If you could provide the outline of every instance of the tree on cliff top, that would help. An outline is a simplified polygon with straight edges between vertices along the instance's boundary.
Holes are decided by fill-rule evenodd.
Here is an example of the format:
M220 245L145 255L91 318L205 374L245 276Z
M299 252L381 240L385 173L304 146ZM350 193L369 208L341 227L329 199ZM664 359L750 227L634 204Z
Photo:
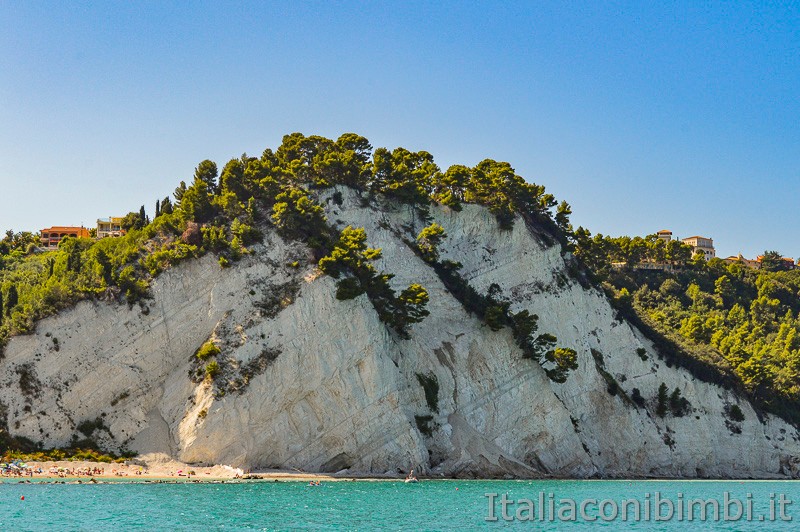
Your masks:
M761 264L761 270L769 272L785 271L791 269L792 265L789 261L785 261L780 253L776 251L765 251L762 257Z

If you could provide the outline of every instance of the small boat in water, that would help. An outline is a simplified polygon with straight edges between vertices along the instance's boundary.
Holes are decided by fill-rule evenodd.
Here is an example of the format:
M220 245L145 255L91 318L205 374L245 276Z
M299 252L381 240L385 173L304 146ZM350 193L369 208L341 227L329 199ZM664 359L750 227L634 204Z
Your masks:
M418 482L418 480L416 476L414 476L414 472L413 468L412 468L409 473L404 482L407 483L414 483Z

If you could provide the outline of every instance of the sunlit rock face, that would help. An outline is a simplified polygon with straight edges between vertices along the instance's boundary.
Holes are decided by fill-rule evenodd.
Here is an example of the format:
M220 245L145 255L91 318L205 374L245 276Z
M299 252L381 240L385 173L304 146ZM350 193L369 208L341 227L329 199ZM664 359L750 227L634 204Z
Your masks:
M331 201L333 190L322 195L330 224L366 228L369 246L383 248L375 267L395 275L391 282L396 289L418 282L429 291L428 317L411 327L409 339L401 338L380 321L366 294L345 302L335 299L335 280L318 272L307 249L266 229L264 241L227 269L211 255L174 266L152 282L152 298L134 306L88 301L38 323L35 334L12 338L0 363L0 396L9 431L52 448L89 435L107 449L167 453L185 462L230 464L248 469L275 467L316 471L376 474L413 468L423 473L465 477L796 477L799 436L793 427L772 416L758 416L749 404L724 389L698 381L682 369L666 366L652 343L617 315L602 293L575 282L561 250L519 218L511 230L502 230L486 208L466 204L461 212L433 206L425 223L409 207L385 202L365 202L349 189L339 188L343 201ZM538 363L522 357L509 329L494 331L469 313L407 243L431 220L443 225L448 236L440 247L441 258L462 263L461 274L480 294L496 283L514 311L526 309L539 316L539 331L556 335L559 345L577 350L579 366L562 385L551 381ZM662 381L671 391L678 387L691 406L685 416L655 416L655 397ZM218 376L205 379L195 351L210 338L220 347ZM426 397L420 376L438 383L435 406ZM725 413L734 403L740 406L746 420L734 424ZM644 407L631 400L637 389Z

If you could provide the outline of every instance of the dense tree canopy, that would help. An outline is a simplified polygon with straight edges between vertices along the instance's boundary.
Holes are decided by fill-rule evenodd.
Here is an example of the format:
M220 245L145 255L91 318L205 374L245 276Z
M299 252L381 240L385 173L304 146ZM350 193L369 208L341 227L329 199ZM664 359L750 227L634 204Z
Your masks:
M556 222L551 211L557 203L541 186L525 182L508 163L486 159L473 168L457 164L442 172L429 152L404 149L375 148L362 136L347 132L335 140L296 133L286 135L277 150L265 149L259 158L244 154L227 162L219 173L216 162L201 160L189 182L181 181L171 198L157 200L152 222L142 208L126 215L122 223L126 236L96 240L66 238L55 252L34 253L39 240L35 234L8 232L0 243L0 289L4 318L0 325L0 347L10 335L32 331L35 321L79 300L109 294L133 302L147 296L149 280L171 264L209 251L219 254L223 266L247 253L246 246L260 238L259 225L274 225L284 237L302 240L312 248L323 269L342 276L336 293L351 297L366 292L382 319L404 336L409 326L425 317L428 292L416 283L396 294L389 285L392 274L376 271L369 264L380 252L367 247L363 229L349 228L339 233L328 223L318 199L320 189L345 184L370 198L381 194L423 210L434 201L457 210L465 203L486 204L504 229L512 227L516 217L535 218L555 231ZM444 234L432 226L419 242L435 260L437 246ZM559 226L568 227L569 206L561 204L556 218Z
M800 421L800 270L788 270L791 266L778 252L764 252L760 270L753 269L741 262L729 263L717 258L707 261L701 257L691 258L691 248L677 241L665 242L652 235L643 238L591 236L584 228L578 228L571 237L577 257L590 268L596 280L601 281L614 300L647 330L679 349L687 366L697 368L705 379L737 383L758 404L789 419ZM644 269L636 266L649 263L670 266L662 270Z

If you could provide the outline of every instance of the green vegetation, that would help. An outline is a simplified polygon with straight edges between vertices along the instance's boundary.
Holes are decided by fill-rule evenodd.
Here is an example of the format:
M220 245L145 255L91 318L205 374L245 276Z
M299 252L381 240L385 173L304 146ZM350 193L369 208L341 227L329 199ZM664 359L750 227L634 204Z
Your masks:
M349 226L342 230L338 240L329 254L320 259L319 266L322 271L337 279L346 274L352 275L338 281L336 297L341 300L351 299L363 293L367 294L381 321L392 327L402 337L408 337L408 326L421 321L430 313L425 309L428 301L427 291L420 284L412 284L398 295L390 286L389 281L394 275L383 272L378 273L371 262L381 257L381 250L366 247L366 233L363 228L355 229Z
M574 370L578 368L577 359L577 354L575 350L570 348L563 348L559 347L553 350L550 350L545 353L545 359L555 365L552 369L546 369L549 378L555 382L562 383L566 381L567 375L570 370Z
M86 239L65 238L57 250L44 253L30 253L17 250L0 257L0 293L4 294L4 318L0 324L0 346L11 335L32 332L35 321L69 306L82 299L97 297L119 297L132 303L147 295L148 279L162 269L164 265L201 252L197 247L182 244L179 238L183 222L175 215L163 216L143 229L132 229L125 237L104 239L96 242Z
M622 263L628 267L632 267L643 262L653 262L675 266L684 266L692 261L692 247L674 239L668 242L658 238L655 234L644 237L607 237L599 234L592 237L591 233L581 226L577 230L569 233L577 256L588 266L597 278L602 280L607 278L610 273L612 263Z
M433 431L436 427L436 425L433 421L433 416L429 415L415 415L415 419L417 426L418 430L424 435L429 437L433 435Z
M135 453L124 453L120 455L105 452L90 448L71 447L41 450L21 450L14 447L5 449L0 459L4 462L9 462L15 460L19 460L27 462L32 461L87 461L107 463L122 463L127 459L135 455Z
M215 360L211 360L205 367L205 372L206 378L212 379L219 374L220 370L219 363Z
M656 415L663 418L667 414L668 393L668 389L666 384L662 382L659 387L658 391L656 409Z
M210 340L208 340L198 349L195 355L200 361L204 361L210 357L218 355L221 352L219 347Z
M228 357L220 357L203 365L202 361L195 356L192 361L192 368L189 373L189 378L197 384L206 379L212 382L215 389L214 396L220 398L230 393L243 394L253 378L264 373L271 364L277 359L281 352L280 348L270 348L264 347L260 353L246 361L241 361Z
M619 384L615 377L605 369L605 362L603 354L597 350L592 348L590 352L594 360L596 370L605 381L607 386L606 389L609 395L615 396L619 395L622 399L630 404L634 404L640 407L644 407L645 403L638 389L634 388L632 392L633 396L629 397L624 390Z
M433 374L426 375L418 373L416 375L419 382L423 389L427 403L432 412L439 412L438 403L439 385L437 377Z
M0 447L1 461L7 462L13 460L33 461L66 460L75 461L122 462L136 454L129 451L124 450L118 454L102 450L91 436L97 431L104 431L110 434L109 429L101 417L91 420L86 420L78 424L76 428L83 438L79 438L79 434L74 434L70 445L62 448L43 448L41 444L24 437L13 437L6 428L5 406L0 404Z
M443 241L446 236L446 232L442 226L436 223L432 223L421 231L417 237L417 247L422 257L428 262L435 262L439 260L438 249L439 244Z
M451 261L439 261L438 245L446 238L446 233L440 225L433 223L421 231L414 243L408 243L413 250L424 260L431 265L447 289L463 306L466 311L476 315L480 319L494 332L508 326L512 331L515 339L523 353L523 357L534 360L543 366L548 377L554 382L562 383L566 381L569 371L577 369L577 352L570 348L555 347L557 340L555 336L547 333L538 334L538 316L525 310L513 314L510 310L511 302L502 298L502 291L498 284L491 284L486 295L479 294L458 272L462 265Z
M78 424L76 428L80 432L87 438L91 438L94 432L99 430L109 432L109 429L101 417L97 417L96 419L92 420L86 420Z
M691 247L676 241L667 243L652 235L642 238L592 236L582 227L569 236L575 255L590 269L593 279L602 285L621 313L646 333L655 344L668 363L686 367L699 379L720 384L746 395L758 406L794 422L800 422L800 281L800 270L785 271L788 265L777 252L765 252L761 270L752 269L741 263L728 263L720 259L706 260L700 256L691 257ZM643 262L657 263L666 267L661 270L635 267Z
M11 335L30 333L38 320L83 299L115 297L132 304L148 296L149 281L172 264L210 252L218 254L220 266L227 267L247 252L246 247L260 238L259 226L272 224L286 237L302 240L315 251L317 260L330 254L341 236L329 225L316 198L318 190L334 186L348 186L365 195L384 194L421 210L434 201L459 210L463 202L487 205L503 228L512 227L516 214L550 229L554 235L570 210L562 204L554 218L550 211L557 203L540 185L528 183L507 163L486 159L473 168L457 165L441 172L429 152L379 148L373 151L368 139L348 132L335 140L295 133L285 136L278 150L266 149L259 158L245 155L228 161L220 172L213 161L201 161L190 183L181 182L173 194L174 201L168 197L156 202L155 216L150 221L143 207L126 215L123 224L128 232L124 237L95 240L66 238L56 251L35 253L39 238L30 233L7 233L0 246L0 347ZM417 284L394 296L388 286L388 274L375 274L375 282L363 283L365 271L343 266L345 277L354 276L360 282L348 281L336 290L343 297L352 297L361 289L365 290L384 321L404 336L409 325L423 318L427 292ZM332 196L339 204L344 200L340 190ZM425 236L433 246L434 233Z
M672 414L676 417L681 417L687 413L688 413L690 406L688 400L681 396L680 388L676 387L670 396L669 403Z

